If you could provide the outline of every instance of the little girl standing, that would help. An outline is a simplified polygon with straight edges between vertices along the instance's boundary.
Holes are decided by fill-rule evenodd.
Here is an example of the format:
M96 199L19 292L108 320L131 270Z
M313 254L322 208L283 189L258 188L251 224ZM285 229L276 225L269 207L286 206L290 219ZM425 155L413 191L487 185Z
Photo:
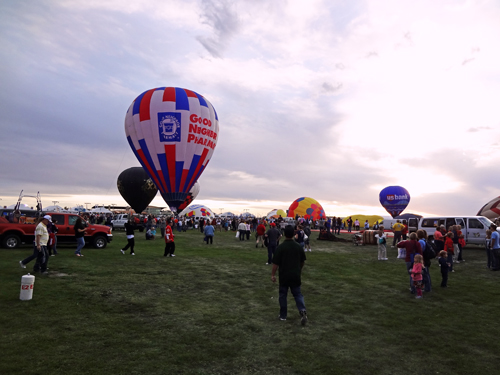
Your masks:
M423 282L422 284L423 277L422 275L424 266L423 262L423 258L421 254L416 254L414 257L414 262L413 267L411 271L413 282L417 292L417 294L416 298L422 298L422 292Z
M377 237L378 251L378 260L388 260L386 250L386 236L384 230L384 226L379 226L379 230L375 236L376 239Z

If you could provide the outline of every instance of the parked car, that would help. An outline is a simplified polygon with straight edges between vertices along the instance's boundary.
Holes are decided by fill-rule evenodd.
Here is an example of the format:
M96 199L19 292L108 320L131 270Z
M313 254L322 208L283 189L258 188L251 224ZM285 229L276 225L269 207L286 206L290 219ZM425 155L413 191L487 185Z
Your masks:
M111 222L113 229L125 229L124 226L126 222L128 222L130 215L128 214L119 214ZM139 232L143 232L144 230L144 222L137 216L133 216L134 220L134 222L136 225Z
M4 217L0 215L0 243L5 248L16 248L23 244L31 244L34 240L34 234L36 226L31 220L17 223L11 223ZM74 214L67 213L45 212L44 214L51 215L53 221L58 228L57 239L59 244L68 243L76 243L74 228L75 223L79 216ZM108 243L112 241L112 228L102 225L88 225L86 229L86 233L84 237L86 243L91 245L95 248L101 249L106 247Z

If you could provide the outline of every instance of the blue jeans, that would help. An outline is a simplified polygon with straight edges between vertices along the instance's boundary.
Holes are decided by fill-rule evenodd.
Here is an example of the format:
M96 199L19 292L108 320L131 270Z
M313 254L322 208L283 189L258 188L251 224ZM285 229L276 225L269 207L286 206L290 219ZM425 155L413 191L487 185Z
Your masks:
M75 254L81 254L81 250L85 245L85 241L83 237L78 237L80 238L76 238L77 242L77 248L75 252Z
M430 270L429 271L430 266L428 267L423 268L423 274L422 272L424 287L424 291L426 292L430 292L432 287L431 283Z
M277 246L277 244L275 243L273 244L269 244L268 247L268 262L266 263L270 264L272 263L272 259L276 250Z
M31 260L36 259L37 259L39 253L35 242L33 242L33 253L32 255L28 257L23 260L22 259L22 263L25 265L28 264Z
M35 264L33 270L34 273L39 272L46 272L47 268L48 258L49 256L48 251L46 246L41 246L39 251L37 250L38 254L37 255L37 259Z
M299 313L306 310L304 299L303 295L302 295L300 286L295 287L291 287L279 285L279 294L280 314L280 318L287 318L287 300L288 288L290 288L291 292L294 297Z
M448 252L447 259L447 261L450 265L448 269L449 272L452 272L453 268L453 257L454 255L450 252Z

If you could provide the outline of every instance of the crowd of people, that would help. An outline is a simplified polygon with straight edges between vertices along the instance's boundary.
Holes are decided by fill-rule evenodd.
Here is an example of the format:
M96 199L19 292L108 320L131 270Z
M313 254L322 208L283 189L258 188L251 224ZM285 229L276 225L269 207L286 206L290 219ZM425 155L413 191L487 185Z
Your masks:
M239 241L253 241L255 237L255 247L267 248L266 265L272 265L271 281L276 282L276 273L279 269L279 288L280 320L287 320L287 294L289 288L294 298L298 309L302 324L306 324L307 320L304 298L301 292L301 271L306 259L306 252L312 252L309 239L312 229L337 233L344 227L339 217L315 221L301 217L291 218L219 218L180 218L148 215L142 218L132 216L125 225L127 244L119 251L124 255L129 249L131 255L135 255L135 231L140 227L144 228L147 241L157 238L156 227L165 243L164 257L175 257L175 231L199 230L203 234L206 245L212 245L217 231L234 231ZM425 230L421 229L409 234L407 222L398 220L391 229L394 235L392 247L397 247L399 251L398 258L404 259L407 273L409 277L409 290L419 298L433 289L429 270L433 261L436 257L442 278L440 286L444 288L448 286L448 274L455 272L454 265L464 262L462 249L465 245L461 225L454 225L446 229L443 224L436 230L431 241ZM19 262L22 268L26 268L26 264L35 259L34 272L47 273L48 257L57 255L57 223L53 222L51 216L45 215L39 219L36 227L33 255ZM488 268L494 271L500 270L500 240L496 224L491 224L485 244ZM74 229L77 244L75 255L83 258L82 249L85 245L84 236L90 222L99 220L82 214L75 222ZM375 237L378 245L378 259L382 261L388 260L386 246L388 234L383 226L378 226ZM352 228L359 231L359 221L348 218L346 224L349 232ZM370 228L366 221L364 228Z

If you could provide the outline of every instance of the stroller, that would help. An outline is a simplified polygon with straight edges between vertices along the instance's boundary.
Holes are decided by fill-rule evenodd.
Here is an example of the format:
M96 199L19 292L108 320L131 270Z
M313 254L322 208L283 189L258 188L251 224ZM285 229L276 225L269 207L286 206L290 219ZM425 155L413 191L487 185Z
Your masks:
M363 245L363 243L362 234L358 233L355 233L352 237L353 242L355 246L359 246Z

